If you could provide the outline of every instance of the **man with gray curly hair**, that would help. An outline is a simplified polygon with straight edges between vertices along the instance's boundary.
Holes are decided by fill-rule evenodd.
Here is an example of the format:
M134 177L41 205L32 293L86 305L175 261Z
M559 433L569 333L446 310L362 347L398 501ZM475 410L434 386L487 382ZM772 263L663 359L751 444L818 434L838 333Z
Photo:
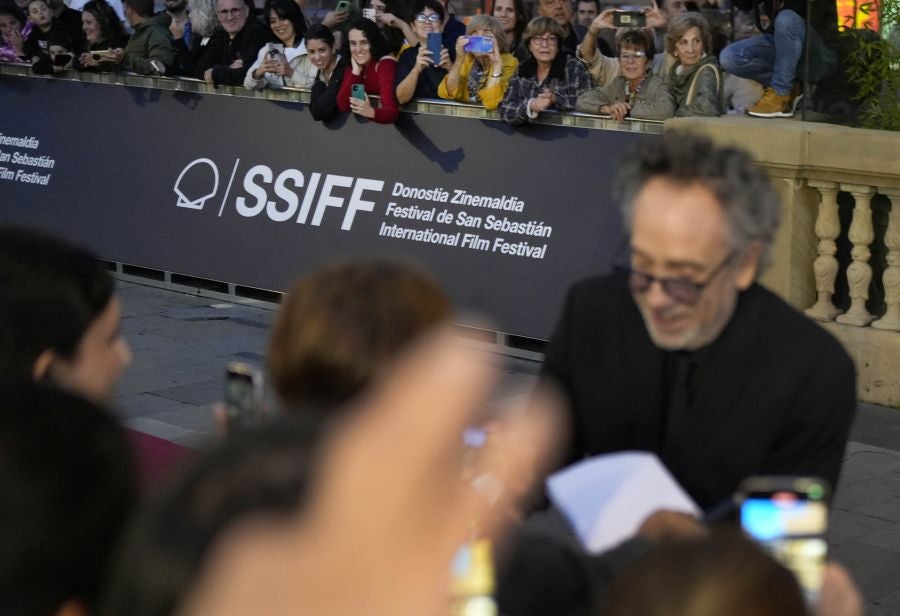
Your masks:
M544 376L560 385L569 400L573 419L572 459L611 451L642 450L655 452L702 508L730 498L742 479L753 474L815 475L836 483L855 404L855 367L843 347L829 334L755 281L767 261L779 221L780 202L766 175L743 150L718 147L705 138L673 131L625 160L620 176L623 215L628 235L627 254L619 259L613 275L585 280L572 287L546 357Z

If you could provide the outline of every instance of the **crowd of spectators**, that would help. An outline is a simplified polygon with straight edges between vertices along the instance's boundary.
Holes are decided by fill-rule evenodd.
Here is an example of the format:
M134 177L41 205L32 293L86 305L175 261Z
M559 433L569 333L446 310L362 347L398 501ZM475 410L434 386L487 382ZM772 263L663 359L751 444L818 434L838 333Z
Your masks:
M497 109L508 123L527 123L546 111L573 111L609 116L618 121L629 119L661 120L673 116L711 116L743 112L762 117L792 116L802 95L799 80L807 62L812 80L820 80L835 69L835 56L810 27L810 57L802 62L802 43L807 27L802 2L739 6L756 12L756 34L723 46L720 20L709 20L693 1L670 0L631 12L601 6L599 1L537 0L533 20L523 0L495 0L491 16L477 15L462 23L446 0L378 0L339 2L322 17L317 40L333 51L321 67L309 52L308 23L300 0L267 0L261 11L249 0L164 0L165 10L154 15L154 0L90 0L75 9L55 0L0 0L0 62L30 62L35 73L58 74L68 70L132 71L138 74L202 79L211 85L244 86L250 90L283 87L317 90L317 119L328 119L343 111L381 123L395 122L400 106L416 99L446 99ZM622 19L643 21L642 27L622 27Z
M853 365L837 340L753 282L778 226L778 200L766 176L744 152L676 131L632 153L620 179L632 254L622 274L581 280L572 287L537 387L500 410L488 401L499 368L489 356L459 344L452 337L453 304L436 280L413 264L370 259L321 265L295 283L280 308L266 355L279 410L229 433L171 469L160 488L142 494L136 478L149 467L110 412L117 385L133 356L121 330L122 309L111 274L91 251L39 230L0 225L0 548L0 612L7 616L306 614L448 614L452 554L476 537L496 546L496 581L474 594L509 616L675 614L682 615L862 616L860 595L841 566L827 564L818 601L807 607L794 574L729 523L663 510L653 513L617 547L595 555L529 523L543 479L554 466L590 453L639 449L656 452L689 494L706 508L734 491L747 474L815 474L836 482L855 406ZM792 364L790 376L772 385L772 405L752 397L714 397L721 421L706 420L706 391L767 379L759 365ZM652 262L655 254L685 243L700 255L711 248L732 255L671 275ZM747 440L743 421L762 423L772 439L751 438L751 448L697 449L685 445L709 427L711 440ZM366 37L378 36L374 21L350 21L349 37L359 69L378 70ZM761 323L782 333L756 345L737 344L732 334L750 319L756 337ZM661 374L655 355L666 361L697 362L691 384ZM541 18L526 29L525 41L562 30L552 18ZM544 43L534 70L550 71L559 52ZM672 380L666 401L655 399L661 388L632 383ZM833 389L810 392L809 367ZM585 402L602 388L614 405ZM309 31L329 48L327 26ZM474 431L482 435L477 446L463 436ZM730 348L741 365L729 372ZM668 416L652 412L658 405L669 406ZM685 386L696 392L695 398L679 396Z

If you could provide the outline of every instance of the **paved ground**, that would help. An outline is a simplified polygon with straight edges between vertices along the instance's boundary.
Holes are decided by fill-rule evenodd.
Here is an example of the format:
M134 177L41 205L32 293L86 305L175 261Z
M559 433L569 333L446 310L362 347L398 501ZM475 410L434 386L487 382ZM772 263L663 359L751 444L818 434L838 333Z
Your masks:
M134 351L135 360L122 382L117 403L124 421L135 429L188 446L201 448L214 431L208 407L221 398L223 370L227 362L238 359L262 365L270 326L275 313L265 309L240 305L124 282L119 284L123 301L123 330ZM849 568L863 591L871 616L900 615L900 410L861 405L847 451L840 487L834 503L830 537L832 555ZM509 363L504 375L502 397L532 382L539 365L518 359Z

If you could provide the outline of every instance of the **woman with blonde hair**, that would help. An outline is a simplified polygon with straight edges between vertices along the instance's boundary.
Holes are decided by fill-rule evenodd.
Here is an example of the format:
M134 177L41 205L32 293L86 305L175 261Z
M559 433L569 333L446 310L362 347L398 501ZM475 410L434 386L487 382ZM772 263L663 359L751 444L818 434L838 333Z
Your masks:
M502 25L496 18L485 15L476 15L470 19L465 36L458 37L456 45L456 58L449 72L439 85L438 93L441 98L483 105L488 110L496 109L502 100L510 80L515 73L519 63L507 47L507 41ZM488 53L474 53L465 51L465 47L472 36L480 36L493 40L493 50Z

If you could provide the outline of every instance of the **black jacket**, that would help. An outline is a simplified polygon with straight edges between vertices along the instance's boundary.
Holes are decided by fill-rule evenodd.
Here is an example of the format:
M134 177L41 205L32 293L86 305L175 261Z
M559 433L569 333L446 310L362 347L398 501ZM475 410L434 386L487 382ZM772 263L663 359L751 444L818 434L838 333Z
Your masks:
M195 66L195 77L203 79L206 70L212 68L213 83L218 86L222 84L239 86L243 84L246 73L255 61L259 51L270 37L266 29L252 18L248 18L246 25L232 40L225 31L220 31L213 35ZM230 68L231 64L238 58L242 59L243 64L242 68Z
M589 279L573 286L547 354L543 375L560 385L569 400L574 424L571 458L624 450L655 451L683 487L704 509L730 497L743 479L752 474L787 474L820 476L835 485L856 403L854 364L844 349L831 335L758 284L740 294L734 314L717 340L704 349L692 379L692 401L683 420L665 425L669 391L667 370L673 354L659 349L651 341L638 308L623 282L613 277Z
M313 118L318 121L327 121L336 116L339 112L337 105L337 98L346 64L342 58L338 62L327 85L320 79L321 71L317 75L316 79L311 89L310 100L310 111Z

